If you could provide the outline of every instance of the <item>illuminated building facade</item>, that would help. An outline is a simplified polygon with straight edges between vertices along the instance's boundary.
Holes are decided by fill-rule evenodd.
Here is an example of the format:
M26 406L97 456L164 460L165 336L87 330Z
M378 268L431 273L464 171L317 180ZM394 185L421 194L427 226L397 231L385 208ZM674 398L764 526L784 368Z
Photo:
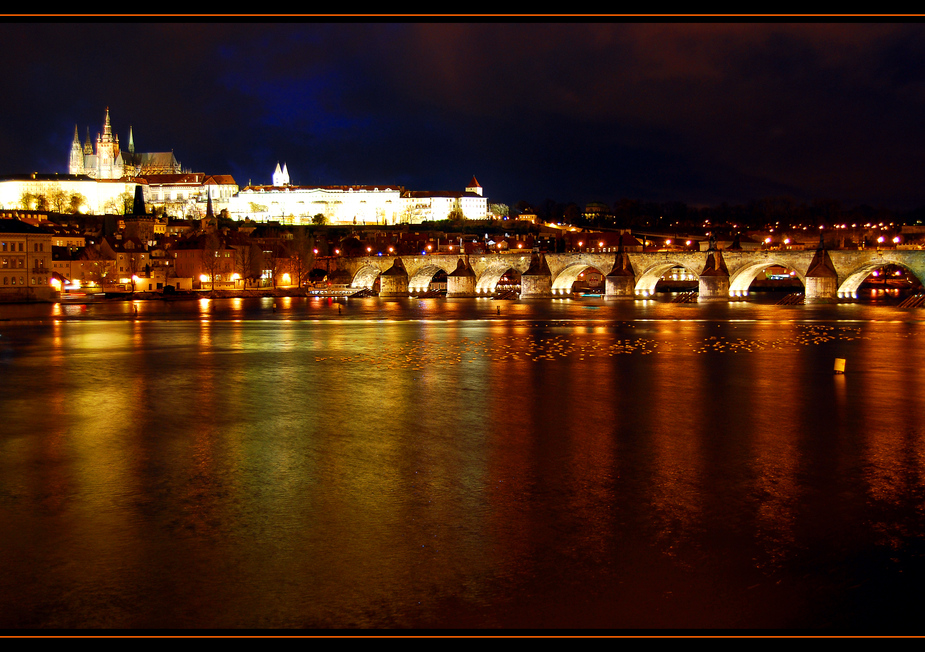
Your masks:
M56 295L56 291L50 284L52 273L51 265L52 253L52 234L32 225L13 219L0 219L0 300L19 300L32 298L50 300Z
M207 199L211 196L215 213L229 208L230 199L239 191L234 179L229 175L210 175L202 173L184 173L182 174L143 174L136 177L136 181L142 183L145 202L151 210L163 209L165 214L176 217L186 217L198 219L205 215Z
M45 211L66 213L75 210L83 213L100 214L108 213L117 214L124 214L126 198L130 201L134 194L136 183L127 179L99 181L80 175L45 174L33 173L26 175L13 175L0 178L0 210L16 209L29 210L39 208ZM24 205L24 200L27 196L44 198L46 205L42 207ZM79 206L72 207L72 199L78 197Z
M322 215L326 224L418 224L426 221L447 219L451 212L458 209L464 219L484 219L488 214L487 198L482 196L482 189L474 176L464 192L409 191L401 186L378 185L324 186L290 185L288 167L277 164L273 177L273 185L251 185L244 188L228 201L228 210L233 218L241 220L248 218L257 221L279 221L285 224L310 224L317 215Z

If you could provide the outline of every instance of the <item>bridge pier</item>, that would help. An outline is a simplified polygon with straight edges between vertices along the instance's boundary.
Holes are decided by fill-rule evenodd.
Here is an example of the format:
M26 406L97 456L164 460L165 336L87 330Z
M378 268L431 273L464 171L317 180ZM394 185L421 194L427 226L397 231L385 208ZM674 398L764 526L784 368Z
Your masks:
M853 292L872 271L885 265L897 265L907 269L925 282L925 250L887 250L879 251L837 250L827 251L823 247L814 254L813 250L721 251L697 252L638 252L617 254L591 253L547 254L534 253L531 259L525 252L484 254L476 257L454 255L430 255L391 257L372 256L337 259L337 270L328 275L330 279L338 278L356 288L372 288L380 275L381 296L407 296L411 281L438 269L446 270L448 296L487 295L507 269L514 269L522 274L522 298L551 298L553 288L567 288L584 266L601 271L614 267L606 277L605 298L610 299L635 298L636 287L651 290L657 281L672 265L682 267L696 274L700 269L699 289L701 301L728 300L730 291L743 292L761 270L771 266L789 268L804 282L806 303L837 302L839 289L843 294ZM475 277L475 288L467 272L454 273L461 258Z
M550 298L553 296L552 289L552 276L548 265L543 255L534 253L531 260L530 266L521 276L521 299L540 298Z
M805 286L804 303L838 303L837 286L837 278L831 277L811 277L807 276Z
M636 279L631 263L625 253L618 253L612 269L605 278L605 299L634 299Z
M447 298L454 298L473 297L477 296L476 287L476 275L468 263L461 257L457 264L457 268L451 273L447 275Z
M824 246L820 235L820 246L816 251L805 277L805 286L804 303L838 303L838 275Z
M729 301L730 276L720 251L710 248L704 269L699 278L699 302L712 301Z
M699 292L698 301L729 301L729 296L730 283L728 277L714 276L701 276L699 283Z
M395 258L393 265L387 270L380 274L380 297L407 297L409 294L409 277L400 258Z

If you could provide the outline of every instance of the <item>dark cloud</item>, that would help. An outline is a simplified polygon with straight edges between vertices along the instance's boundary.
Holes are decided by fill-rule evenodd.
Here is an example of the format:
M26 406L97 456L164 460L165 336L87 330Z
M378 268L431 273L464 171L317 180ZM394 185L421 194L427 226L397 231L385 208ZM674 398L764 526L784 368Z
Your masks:
M198 171L233 174L240 184L266 182L277 161L285 161L299 183L400 183L415 189L458 189L475 173L494 201L614 201L621 197L713 203L787 194L804 201L820 197L901 208L925 205L925 193L920 189L925 141L920 126L925 100L925 27L917 24L425 23L61 23L0 25L4 46L0 61L7 97L0 137L4 158L0 171L64 171L75 124L95 138L107 105L121 139L132 125L137 148L146 151L173 150L183 165Z

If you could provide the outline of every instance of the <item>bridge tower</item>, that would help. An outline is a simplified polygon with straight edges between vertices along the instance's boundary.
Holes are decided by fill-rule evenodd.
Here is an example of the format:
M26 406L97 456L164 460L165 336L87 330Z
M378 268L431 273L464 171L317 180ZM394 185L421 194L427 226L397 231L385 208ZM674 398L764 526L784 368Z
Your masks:
M457 268L451 273L447 275L447 298L476 297L476 276L467 259L460 258L457 264Z

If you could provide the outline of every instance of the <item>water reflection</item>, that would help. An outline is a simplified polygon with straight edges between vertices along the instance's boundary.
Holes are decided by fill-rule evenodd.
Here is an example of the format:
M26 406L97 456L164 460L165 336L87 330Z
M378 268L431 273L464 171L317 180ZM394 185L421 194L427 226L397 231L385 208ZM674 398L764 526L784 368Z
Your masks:
M781 314L762 306L672 310L657 304L634 316L625 307L503 303L500 319L494 302L417 300L347 304L293 298L272 308L271 300L204 300L175 311L153 305L136 319L123 309L47 313L48 321L7 323L0 332L0 395L5 427L0 434L0 508L6 524L0 542L8 570L0 579L0 623L6 627L789 627L895 622L907 614L888 596L871 608L875 587L898 593L906 577L920 578L923 482L921 322L866 319L855 305ZM832 373L836 356L848 360L846 375Z

